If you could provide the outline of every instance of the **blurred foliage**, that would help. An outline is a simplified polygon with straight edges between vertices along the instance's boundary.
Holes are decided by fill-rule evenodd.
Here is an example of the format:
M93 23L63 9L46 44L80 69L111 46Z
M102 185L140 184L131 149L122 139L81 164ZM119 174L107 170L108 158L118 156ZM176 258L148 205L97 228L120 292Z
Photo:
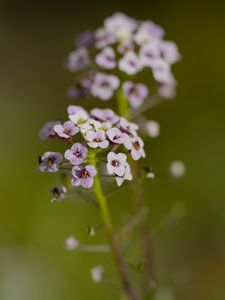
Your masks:
M162 130L160 138L146 142L149 150L147 164L162 176L144 185L150 212L150 221L153 228L159 226L175 202L183 203L186 213L177 226L158 236L155 242L155 259L162 282L162 287L153 300L200 300L225 299L224 279L225 275L225 241L224 138L225 120L224 115L225 77L224 6L223 2L199 1L120 1L110 0L106 1L64 2L10 1L0 2L0 33L1 37L0 102L1 139L0 156L1 207L0 212L0 300L40 300L105 299L119 299L119 293L114 284L116 278L109 254L90 254L78 252L66 252L62 246L64 239L70 235L74 235L85 243L101 243L105 241L104 232L100 232L91 238L86 231L88 225L98 226L101 222L99 213L81 199L71 199L61 204L50 205L49 189L59 180L56 175L39 174L36 169L37 156L48 149L54 149L55 144L51 142L39 142L38 132L43 123L49 120L64 117L69 101L66 96L66 90L71 81L71 75L63 70L63 62L68 52L72 47L74 36L81 31L99 26L103 19L118 9L136 18L151 19L160 24L166 29L168 39L176 40L184 59L175 67L175 73L179 84L178 95L174 101L170 101L150 111L147 116L160 122ZM116 226L121 226L124 217L133 212L127 190L123 190L120 194L110 197L109 202ZM174 158L185 161L187 168L187 175L179 181L168 180L164 175L168 165ZM97 264L104 265L109 281L104 284L94 284L90 277L90 268ZM87 107L100 106L102 102L94 101L90 103L84 103Z

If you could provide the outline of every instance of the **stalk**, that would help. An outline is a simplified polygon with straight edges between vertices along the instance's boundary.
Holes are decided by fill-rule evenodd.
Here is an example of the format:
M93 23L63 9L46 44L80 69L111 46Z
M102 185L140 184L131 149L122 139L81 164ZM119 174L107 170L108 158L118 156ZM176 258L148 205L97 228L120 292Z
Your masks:
M104 225L108 235L109 242L114 260L123 288L127 295L130 300L140 300L140 298L136 291L131 284L130 280L129 280L127 268L122 256L121 252L119 248L117 239L115 235L107 203L107 201L103 192L100 180L98 174L94 177L94 189L96 197L97 198L102 217ZM89 161L91 165L96 166L96 159L94 151L89 157Z
M150 228L147 216L149 215L147 213L142 223L141 232L141 244L143 249L144 259L144 265L147 283L149 288L154 288L156 284L156 277L154 267L153 252L152 245ZM140 212L145 206L145 198L142 186L141 187L140 182L137 182L131 186L134 202L135 208ZM118 114L123 117L125 117L129 122L131 119L131 115L128 100L124 96L120 89L117 93L117 104ZM133 177L137 180L138 176L137 166L136 162L130 159L129 163L130 163L133 173Z

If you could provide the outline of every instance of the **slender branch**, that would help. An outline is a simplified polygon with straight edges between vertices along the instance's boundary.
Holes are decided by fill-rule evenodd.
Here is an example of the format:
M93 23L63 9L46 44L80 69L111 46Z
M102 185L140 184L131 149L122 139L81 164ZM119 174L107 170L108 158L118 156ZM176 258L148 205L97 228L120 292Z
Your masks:
M131 231L132 231L134 227L141 223L148 213L148 209L145 207L143 207L138 214L137 214L128 221L123 228L119 236L121 238Z
M99 205L103 220L106 230L108 234L109 241L114 259L121 281L123 287L126 293L130 300L140 300L139 296L136 291L131 284L128 275L127 267L123 259L121 252L119 248L117 239L114 233L114 232L108 207L106 199L102 190L101 184L98 175L96 175L94 181L94 188L96 196L98 200ZM94 166L96 165L95 154L93 151L93 155L89 157L89 162Z
M145 261L145 273L149 289L156 285L156 277L154 268L153 255L152 244L150 230L149 222L146 214L144 217L141 229L141 242L143 249ZM129 107L128 102L124 97L121 91L117 95L118 112L119 112L121 116L125 117L129 120L134 119L140 114L145 111L159 104L162 100L156 96L155 98L151 98L143 105L138 109L131 111ZM132 193L134 200L135 208L140 212L145 206L145 199L143 189L139 182L135 181L135 183L131 185ZM138 178L137 164L131 159L130 162L134 178ZM126 105L124 104L125 100L127 103Z
M109 246L107 245L81 245L76 249L84 252L109 252L110 250Z
M161 98L157 95L153 96L146 100L144 104L138 109L132 111L131 114L132 119L134 119L138 117L139 115L148 110L152 108L157 106L163 102L163 99Z

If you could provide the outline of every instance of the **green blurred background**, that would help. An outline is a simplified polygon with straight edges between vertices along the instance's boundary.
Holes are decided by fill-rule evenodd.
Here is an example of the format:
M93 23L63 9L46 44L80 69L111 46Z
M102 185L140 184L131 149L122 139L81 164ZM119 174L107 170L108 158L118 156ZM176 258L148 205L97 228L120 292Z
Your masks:
M81 31L98 27L104 18L116 11L122 11L135 18L150 19L162 25L166 30L166 38L176 40L184 59L174 69L179 84L178 94L175 100L164 104L150 111L147 116L160 122L162 131L160 138L149 141L148 164L161 174L172 160L179 159L184 160L187 167L187 176L175 182L162 177L145 185L152 227L157 226L168 212L173 204L181 201L185 205L187 213L178 225L168 232L161 235L155 242L155 258L158 269L164 280L165 287L170 286L176 300L225 300L225 228L224 151L225 109L224 58L225 48L224 35L225 21L224 16L225 4L213 1L112 1L66 1L56 2L46 1L42 4L37 1L9 1L0 2L0 104L1 140L0 159L0 300L42 300L119 299L117 289L111 284L98 285L92 282L90 276L90 268L97 264L103 264L109 276L114 282L115 276L110 254L89 254L65 251L61 245L68 235L74 235L84 243L101 243L105 240L103 232L91 239L85 231L88 224L98 225L100 221L99 213L80 199L69 200L59 205L50 205L49 189L58 181L57 175L39 174L36 169L37 156L47 150L53 150L59 147L57 143L38 141L38 131L44 122L65 116L66 107L70 102L66 96L66 91L72 79L71 75L63 70L63 62L73 43L73 37ZM121 218L132 211L130 200L126 192L122 193L110 199L110 209L118 226L121 222ZM172 295L163 292L157 300L173 300ZM86 107L103 104L95 101Z

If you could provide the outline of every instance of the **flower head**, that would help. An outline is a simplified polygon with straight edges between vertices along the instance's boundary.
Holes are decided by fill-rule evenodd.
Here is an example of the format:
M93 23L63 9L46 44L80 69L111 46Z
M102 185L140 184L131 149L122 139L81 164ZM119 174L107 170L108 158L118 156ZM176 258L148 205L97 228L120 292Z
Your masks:
M160 53L159 44L158 42L154 42L149 44L141 46L139 57L141 62L144 67L153 67L156 59L160 58Z
M66 159L70 161L72 165L77 165L81 164L86 158L88 153L87 147L86 149L82 144L78 143L75 143L71 148L71 149L66 150L64 155Z
M181 56L178 50L178 48L176 44L174 42L170 41L164 41L160 43L160 48L161 54L163 58L167 63L172 64L173 64L180 60Z
M127 156L123 153L119 153L117 154L113 152L109 152L108 156L107 157L107 169L108 173L112 175L123 176L125 172L125 168L127 160Z
M64 198L64 196L67 191L67 190L65 186L61 186L57 187L54 187L51 191L51 193L53 197L51 200L51 204L53 202L62 202Z
M39 170L42 172L57 172L59 169L61 161L62 163L63 158L61 154L57 152L46 152L41 156L39 164Z
M149 137L155 138L159 136L160 132L160 124L157 122L153 120L148 120L145 124L145 130Z
M93 267L91 270L91 279L92 277L93 282L98 283L99 283L103 280L104 272L104 268L101 266L100 265Z
M136 108L142 105L143 101L147 98L149 92L147 86L141 83L135 84L133 82L129 81L125 81L122 87L123 89L124 94L129 101L131 106L131 107Z
M65 249L70 251L73 250L77 249L79 247L80 243L81 242L74 237L75 236L71 236L67 238L64 243L64 247Z
M68 58L67 65L68 70L72 71L73 72L79 71L87 67L87 66L89 62L88 52L87 52L86 48L80 48L77 50L75 50L70 53Z
M131 155L134 160L137 160L141 158L141 157L145 157L144 145L143 141L140 137L136 136L132 137L134 138L131 138L125 142L125 147L129 150L131 151Z
M121 117L120 120L119 125L119 129L123 132L129 135L130 136L136 136L137 134L136 130L137 131L139 127L138 126L136 123L128 122L125 118Z
M141 157L145 157L144 146L143 142L138 135L138 125L134 123L128 122L125 118L121 118L110 109L103 109L95 108L88 112L80 106L74 105L70 105L67 110L70 121L55 126L54 128L58 135L64 139L68 139L71 141L77 139L79 142L74 143L71 147L66 149L64 155L65 161L60 153L54 152L46 152L40 159L39 169L44 172L54 172L62 170L65 171L71 175L71 181L73 186L81 186L87 188L93 187L93 178L96 174L96 167L90 164L92 155L97 155L99 164L97 166L103 171L105 166L107 171L111 179L114 178L119 186L121 185L124 180L131 180L132 178L130 165L127 162L127 156L124 152L124 147L129 150L132 158L136 160ZM66 190L61 186L52 190L53 196L52 201L62 201ZM79 130L79 138L75 135ZM118 149L118 153L112 152Z
M115 177L117 185L120 186L121 186L125 179L126 180L131 181L133 178L131 171L130 165L127 162L125 165L125 172L123 176L118 176L118 175Z
M172 72L172 65L180 60L181 56L177 46L173 41L166 41L164 38L165 32L163 28L151 21L144 21L136 20L120 12L116 12L111 16L105 19L102 26L95 30L93 33L89 31L85 32L76 39L75 46L75 50L70 53L68 59L68 69L74 72L83 71L82 75L78 75L77 84L69 89L68 93L71 98L79 98L87 95L91 95L104 101L111 99L114 95L120 84L123 86L125 79L125 75L118 72L118 70L130 76L136 75L144 69L147 69L146 74L151 74L147 84L139 83L144 85L147 89L142 89L144 93L156 85L158 96L166 99L172 98L175 94L176 85L171 83L174 79ZM137 98L128 98L131 107L135 108L142 104L144 98L138 94ZM109 74L99 73L99 68L108 71ZM80 77L89 77L87 84ZM97 62L93 67L92 62Z
M108 109L100 109L96 108L91 110L91 114L95 119L100 121L101 122L108 122L112 124L112 125L118 122L119 120L119 116L116 115L113 111L114 110Z
M182 162L184 161L176 160L172 162L169 166L168 171L170 176L175 179L181 178L185 175L186 171L186 167L184 163Z
M116 67L116 59L114 50L110 47L106 47L108 48L104 48L96 57L96 63L101 67L105 69L112 69Z
M92 86L91 87L91 92L94 97L97 97L101 99L102 100L109 100L114 95L114 91L119 87L119 78L113 75L109 75L102 73L97 73L94 78L94 82Z
M63 124L58 124L54 126L54 130L57 134L59 136L65 139L70 139L79 132L79 128L71 121L67 121Z
M136 29L137 25L137 21L129 17L122 13L118 12L113 15L113 16L106 18L105 22L104 20L104 25L106 29L106 31L114 35L117 39L121 40L129 38L132 32Z
M95 31L95 45L97 49L103 49L103 48L112 44L116 41L116 37L112 34L106 31L105 28L100 28Z
M56 132L54 130L54 126L58 124L60 124L60 122L58 121L52 121L54 122L49 122L45 123L39 133L39 136L41 140L45 140L49 138L55 137L56 136Z
M133 75L139 72L143 67L141 62L139 58L136 53L132 51L127 51L124 56L120 59L119 64L119 69L124 72L128 74L129 75Z
M85 188L91 188L93 185L94 181L94 177L97 173L96 169L92 166L90 165L88 165L84 167L78 166L73 167L72 172L73 177L71 183L75 186L81 186Z
M127 139L128 139L128 135L125 133L121 132L121 130L115 127L112 128L107 131L107 135L111 142L117 144L124 144Z
M162 27L152 22L148 21L141 23L141 24L137 32L134 37L135 42L139 45L141 46L145 44L149 44L154 41L162 39L164 35L164 31Z
M94 44L95 38L94 40L94 35L92 31L86 31L82 33L75 39L75 45L80 48L81 47L87 47L87 48L92 46Z
M97 131L91 130L86 133L85 138L88 142L88 146L92 148L101 148L103 149L108 147L109 143L107 139L106 138L106 134L104 130Z

